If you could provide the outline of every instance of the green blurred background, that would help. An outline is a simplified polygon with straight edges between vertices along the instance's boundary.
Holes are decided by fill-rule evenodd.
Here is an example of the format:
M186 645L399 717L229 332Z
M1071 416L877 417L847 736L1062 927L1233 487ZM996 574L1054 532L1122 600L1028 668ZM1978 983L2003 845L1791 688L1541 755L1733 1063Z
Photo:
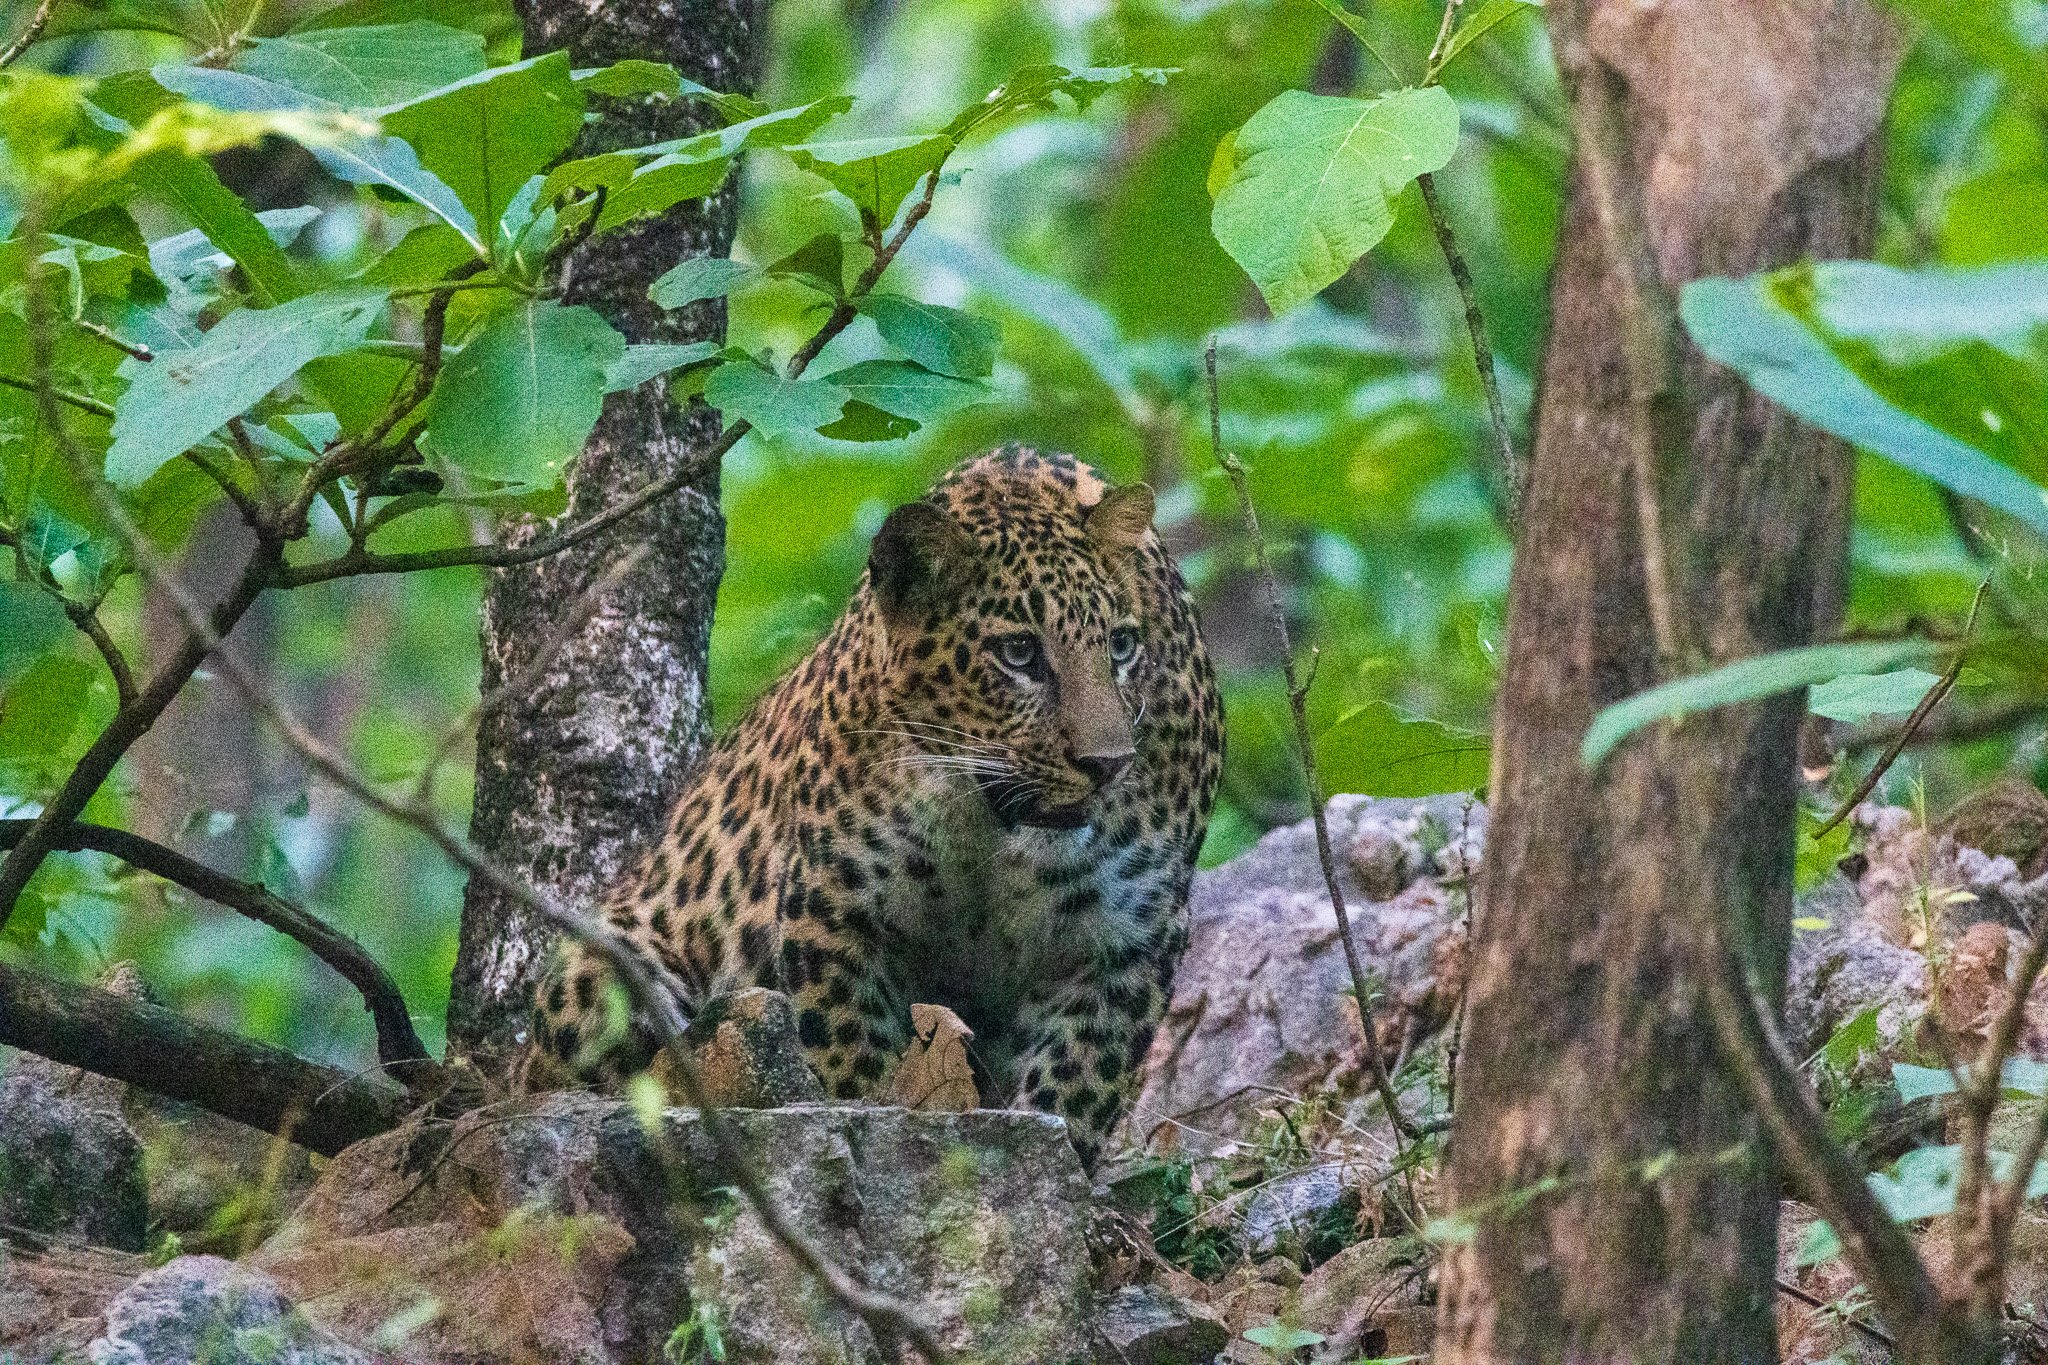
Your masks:
M860 97L840 136L934 128L1022 64L1143 64L1179 68L1171 81L1103 99L1085 113L1038 117L969 147L893 276L895 287L999 321L998 400L886 447L745 440L725 464L729 555L713 646L714 714L727 723L837 614L881 517L951 463L1002 440L1059 447L1159 490L1160 520L1199 595L1230 709L1230 754L1208 863L1303 813L1270 632L1244 570L1245 547L1211 458L1200 358L1206 337L1218 337L1224 442L1242 454L1288 585L1296 634L1322 651L1311 708L1336 788L1408 793L1481 783L1510 555L1491 485L1490 441L1458 298L1411 189L1390 238L1316 304L1275 323L1211 235L1205 179L1218 139L1285 88L1356 94L1391 82L1311 0L910 0L902 4L774 0L764 97L777 106L844 90ZM438 853L306 778L223 687L203 681L124 767L90 813L172 841L210 863L258 875L358 936L394 972L437 1047L463 886ZM95 857L52 858L5 953L87 976L132 957L164 999L198 1016L323 1057L367 1064L371 1032L354 993L290 942ZM236 638L306 716L376 776L407 780L476 698L478 575L464 570L335 584L272 602ZM1525 441L1568 144L1541 24L1522 17L1498 28L1448 79L1465 119L1460 151L1438 182L1478 284L1518 440ZM1983 263L2048 250L2048 125L1939 32L1914 46L1895 103L1877 256L1899 264ZM1868 459L1859 468L1851 630L1878 631L1961 614L1983 569L1932 487ZM346 263L385 211L321 177L302 153L270 146L225 159L222 174L258 208L321 207L293 249ZM763 157L746 170L739 256L770 262L830 224L818 181ZM1935 805L1999 765L2041 763L2040 746L1996 740L1915 756L1888 779L1894 793L1923 780ZM746 294L733 311L732 340L787 356L816 326L815 296L789 285ZM1364 6L1377 48L1414 79L1441 15L1428 0ZM83 73L138 65L149 39L98 36L42 44L36 64ZM2048 4L2017 3L1997 17L2004 40L2048 51ZM187 573L201 582L236 527L215 508L188 548ZM144 640L169 623L128 585L111 604L118 623ZM448 821L467 821L466 755L437 787ZM851 363L878 348L864 321L834 343L826 362ZM15 767L0 800L33 802L50 775ZM404 523L421 545L447 541L453 513ZM79 656L79 686L105 687Z

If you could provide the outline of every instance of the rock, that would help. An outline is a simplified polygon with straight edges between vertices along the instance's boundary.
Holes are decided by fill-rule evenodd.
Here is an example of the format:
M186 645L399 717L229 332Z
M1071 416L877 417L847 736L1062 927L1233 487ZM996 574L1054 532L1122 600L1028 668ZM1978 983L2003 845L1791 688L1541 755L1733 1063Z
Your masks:
M791 1002L782 992L755 987L711 1000L693 1019L687 1036L709 1092L707 1098L721 1108L766 1108L825 1100L824 1091L806 1062ZM658 1058L655 1074L661 1079L668 1059ZM680 1093L671 1083L670 1093Z
M1245 1249L1255 1257L1271 1256L1285 1241L1302 1242L1310 1236L1323 1215L1341 1205L1347 1193L1339 1164L1320 1164L1260 1185L1247 1203L1241 1233Z
M1207 1308L1178 1297L1155 1285L1130 1285L1109 1294L1099 1310L1095 1325L1101 1339L1095 1358L1097 1365L1207 1365L1227 1346L1230 1336L1221 1321Z
M1308 821L1269 832L1253 849L1229 863L1196 874L1190 897L1190 945L1179 967L1169 1009L1148 1056L1141 1090L1125 1123L1126 1142L1210 1155L1248 1134L1277 1092L1356 1091L1363 1076L1362 1046L1349 976ZM1483 844L1486 808L1462 795L1390 800L1341 795L1331 799L1326 814L1359 950L1382 990L1374 1021L1384 1040L1427 1035L1448 1018L1454 999L1438 974L1461 957L1447 950L1468 907L1465 887Z
M1411 1243L1385 1238L1355 1242L1319 1267L1302 1282L1286 1320L1325 1338L1314 1350L1316 1365L1339 1365L1365 1357L1427 1355L1434 1314L1423 1302L1427 1279L1424 1267L1412 1263L1416 1253Z
M0 1222L29 1231L126 1250L140 1250L145 1244L149 1220L142 1147L121 1112L123 1085L23 1053L8 1052L0 1062L6 1073L0 1077Z
M1925 1012L1925 960L1921 954L1892 940L1865 910L1855 890L1844 877L1833 874L1800 899L1795 914L1804 926L1793 929L1785 1004L1784 1035L1795 1052L1804 1057L1822 1046L1835 1031L1866 1010L1876 1009L1880 1051L1890 1054L1910 1040Z
M558 1094L492 1106L433 1130L406 1129L356 1145L334 1159L299 1212L253 1258L339 1337L364 1343L393 1320L411 1324L402 1341L387 1331L377 1350L408 1365L475 1360L550 1362L659 1359L674 1332L715 1330L732 1365L864 1365L879 1358L867 1326L838 1307L776 1244L720 1170L709 1134L695 1111L671 1109L646 1126L628 1104L583 1094ZM949 1346L968 1359L1055 1363L1085 1354L1088 1298L1087 1184L1060 1122L1042 1114L913 1112L893 1108L808 1105L727 1112L742 1148L791 1222L867 1283L919 1307Z
M207 1256L181 1257L136 1279L106 1308L105 1333L88 1348L92 1365L370 1365L370 1356L344 1345L309 1322L269 1277L229 1261Z
M12 1365L75 1365L85 1359L87 1346L101 1332L103 1308L149 1267L142 1256L99 1248L50 1242L13 1232L0 1246L0 1361Z

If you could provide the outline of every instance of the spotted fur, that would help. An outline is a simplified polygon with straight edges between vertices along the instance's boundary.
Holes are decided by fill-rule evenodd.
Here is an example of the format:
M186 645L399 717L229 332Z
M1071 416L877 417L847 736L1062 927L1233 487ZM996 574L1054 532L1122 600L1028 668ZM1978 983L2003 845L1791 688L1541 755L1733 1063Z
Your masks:
M1114 489L1072 457L1009 447L964 464L882 526L859 590L831 632L712 750L674 809L664 837L607 908L608 919L661 966L689 1004L753 983L791 995L810 1063L833 1096L879 1097L909 1036L912 1001L950 1005L970 1026L984 1100L1060 1113L1088 1161L1119 1118L1161 1013L1185 938L1185 895L1221 773L1222 704L1184 583L1150 526L1151 496L1145 488ZM538 1030L546 1051L594 1080L614 1080L652 1060L644 1029L612 1023L605 968L572 949L542 986Z

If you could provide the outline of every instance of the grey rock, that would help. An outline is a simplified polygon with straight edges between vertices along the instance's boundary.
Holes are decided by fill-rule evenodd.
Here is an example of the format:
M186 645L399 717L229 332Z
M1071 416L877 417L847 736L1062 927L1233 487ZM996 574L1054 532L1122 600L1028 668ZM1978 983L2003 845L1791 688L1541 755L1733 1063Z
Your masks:
M253 1259L342 1338L359 1342L407 1311L420 1319L395 1358L424 1365L482 1358L579 1362L656 1359L679 1324L714 1324L731 1365L865 1365L884 1358L865 1324L839 1307L776 1243L732 1185L697 1112L671 1109L648 1127L627 1104L583 1094L558 1094L479 1109L440 1131L403 1130L360 1144L337 1156L297 1214ZM916 1112L884 1107L808 1105L727 1112L742 1150L789 1221L868 1284L914 1304L962 1359L1054 1365L1086 1355L1090 1266L1086 1238L1088 1186L1060 1121L1041 1114L998 1111ZM462 1305L429 1318L419 1304Z
M36 1233L135 1251L144 1246L149 1219L142 1147L122 1114L121 1101L125 1086L24 1053L6 1051L0 1062L0 1221Z
M106 1308L105 1334L91 1344L88 1354L94 1365L370 1365L370 1357L343 1344L310 1323L269 1277L227 1260L204 1256L179 1258L138 1278Z
M1339 1165L1323 1163L1261 1185L1247 1203L1240 1234L1248 1251L1255 1257L1271 1256L1285 1240L1301 1241L1313 1230L1320 1217L1343 1202L1346 1192Z
M1210 1309L1184 1300L1155 1285L1130 1285L1113 1292L1101 1305L1096 1324L1100 1339L1095 1359L1098 1365L1208 1365L1229 1342L1229 1331Z
M1171 1003L1153 1044L1124 1133L1127 1143L1212 1155L1248 1133L1279 1093L1357 1092L1363 1079L1363 1050L1349 976L1309 821L1270 832L1240 858L1197 874L1190 893L1190 945L1177 971ZM1484 806L1460 794L1413 799L1331 798L1326 816L1358 948L1381 990L1374 1018L1382 1037L1425 1036L1448 1018L1454 983L1438 979L1467 908L1466 870L1477 866L1488 817ZM1382 900L1372 895L1398 883L1400 888Z
M1868 1009L1876 1009L1880 1050L1888 1055L1909 1038L1926 1010L1924 955L1891 941L1867 912L1854 886L1836 873L1799 898L1795 916L1818 927L1795 929L1790 952L1784 1023L1785 1038L1801 1056L1810 1055L1843 1025Z

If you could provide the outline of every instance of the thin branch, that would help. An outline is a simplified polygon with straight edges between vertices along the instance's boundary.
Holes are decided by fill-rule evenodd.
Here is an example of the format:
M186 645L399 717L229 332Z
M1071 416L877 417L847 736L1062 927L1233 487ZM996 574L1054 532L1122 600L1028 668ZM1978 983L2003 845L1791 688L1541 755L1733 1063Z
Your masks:
M73 601L60 595L64 611L77 629L85 635L102 657L115 685L118 705L124 708L133 704L137 697L137 688L131 668L124 654L99 620L96 610L87 604Z
M2024 725L2048 719L2048 697L2029 697L2008 700L1963 710L1952 707L1908 730L1904 725L1890 722L1855 727L1837 742L1839 748L1849 752L1887 746L1904 735L1906 748L1938 744L1965 743L2002 736Z
M1888 1333L1855 1317L1840 1313L1828 1302L1778 1276L1773 1282L1779 1292L1814 1309L1833 1314L1845 1325L1874 1343L1892 1351L1896 1351L1896 1342Z
M1960 650L1953 662L1920 699L1889 746L1854 791L1811 836L1817 841L1846 819L1861 802L1869 796L1902 752L1918 728L1956 685L1964 666L1965 656ZM1961 638L1966 641L1973 632L1990 581L1987 577L1978 587Z
M266 523L267 514L264 509L244 490L234 480L232 476L195 447L185 452L183 457L205 473L235 506L246 524L254 529ZM240 424L237 418L231 425L231 431ZM237 436L237 443L247 440L245 436ZM245 454L245 458L254 463L253 455Z
M1905 1232L1892 1219L1831 1135L1790 1054L1734 954L1719 948L1720 969L1707 984L1707 1003L1722 1055L1765 1124L1773 1154L1795 1191L1827 1220L1838 1236L1845 1257L1869 1289L1885 1322L1905 1340L1905 1359L1932 1361L1969 1358L1948 1350L1966 1331L1934 1283Z
M1462 301L1466 327L1474 349L1475 365L1487 406L1492 433L1495 440L1507 522L1511 531L1519 522L1521 500L1526 486L1527 472L1513 442L1497 378L1494 358L1472 276L1457 242L1432 175L1426 173L1418 177L1418 185L1437 241Z
M331 1156L352 1143L397 1127L410 1108L406 1092L391 1084L309 1062L290 1053L195 1023L172 1011L0 962L0 1042L201 1107Z
M258 884L237 880L164 846L127 831L79 821L68 826L55 835L55 849L68 852L90 851L108 854L265 925L300 943L358 989L375 1024L379 1060L387 1066L430 1059L412 1023L409 1009L395 981L355 940ZM12 847L34 823L26 819L0 820L0 848Z
M93 397L57 388L51 387L50 392L57 400L99 417L111 419L114 415L114 409L111 405ZM31 393L38 393L39 387L35 381L22 379L0 372L0 385Z
M17 60L40 36L54 9L56 0L41 0L23 32L0 54L0 69L7 67Z
M147 345L128 341L102 325L84 318L72 318L73 325L114 348L141 362L153 362L156 356Z
M1278 580L1273 570L1248 487L1242 461L1222 447L1215 339L1211 337L1205 352L1213 456L1233 487L1243 525L1251 542L1271 624L1279 644L1297 748L1304 775L1318 855L1352 983L1372 1079L1396 1135L1397 1157L1406 1159L1401 1140L1419 1137L1414 1125L1402 1109L1369 1013L1372 994L1359 956L1328 833L1323 789L1305 711L1308 683L1300 680L1293 661L1294 651Z

